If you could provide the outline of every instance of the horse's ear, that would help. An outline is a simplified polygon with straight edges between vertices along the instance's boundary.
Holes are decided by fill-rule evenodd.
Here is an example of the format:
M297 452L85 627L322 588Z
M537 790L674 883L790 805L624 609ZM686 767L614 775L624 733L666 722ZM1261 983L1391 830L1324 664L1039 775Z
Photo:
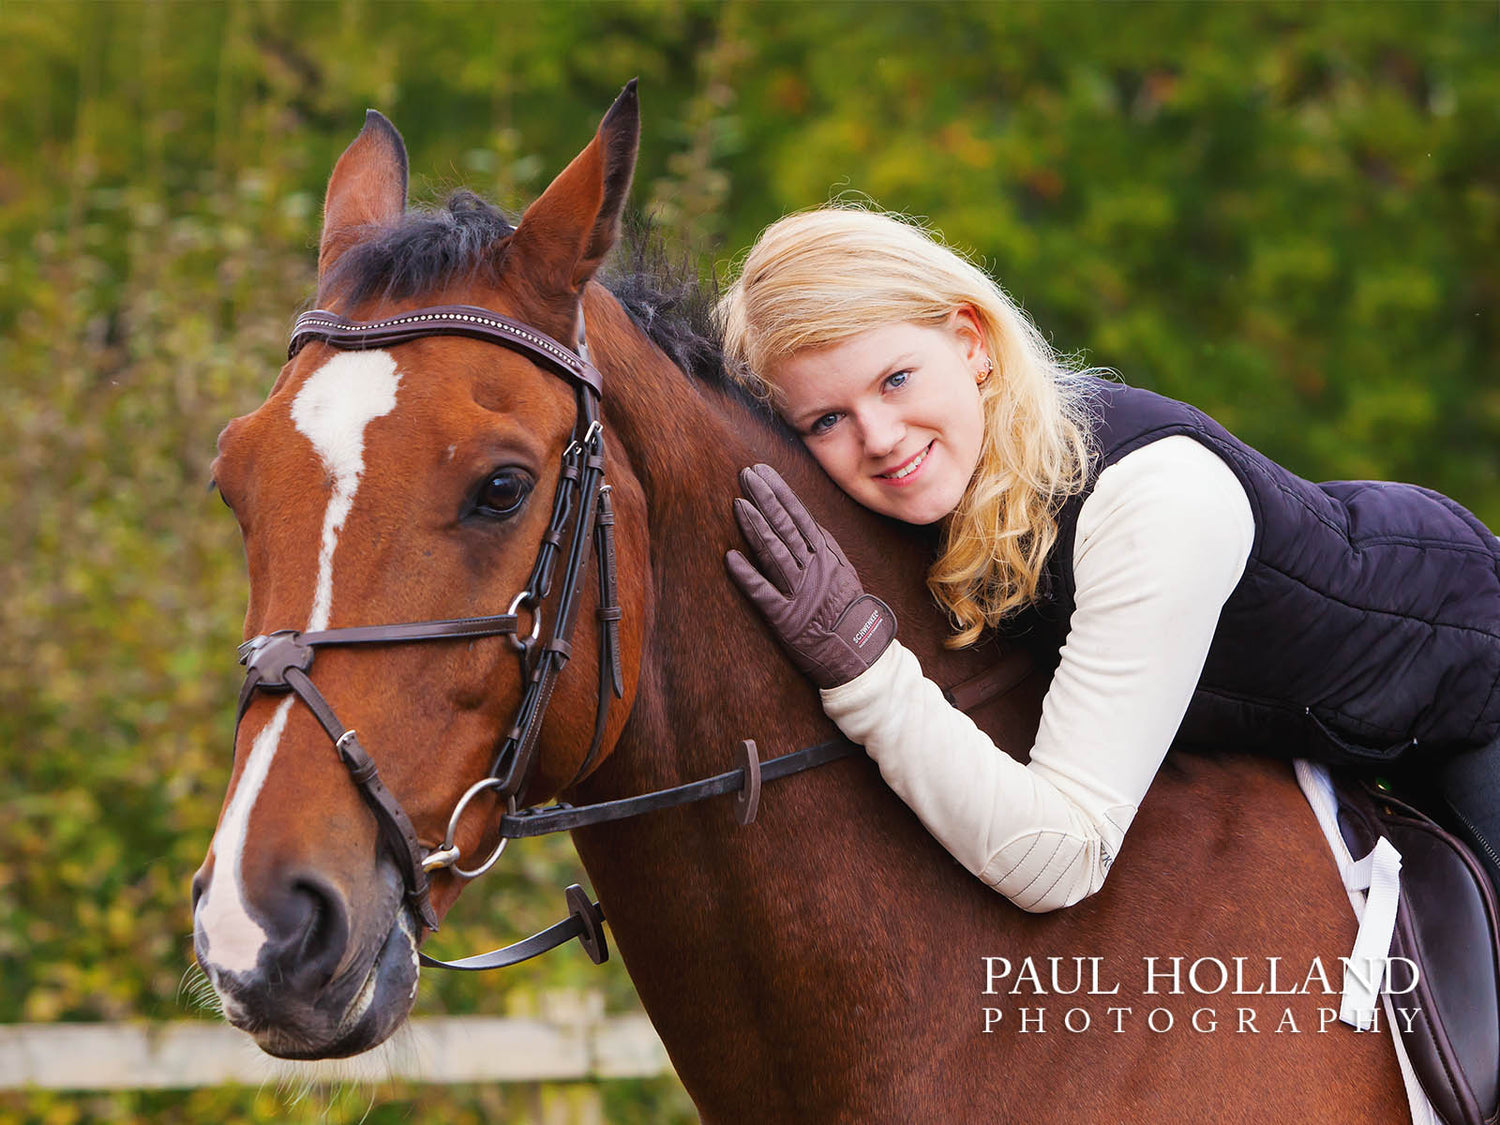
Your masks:
M508 253L524 255L527 273L548 296L573 296L580 292L617 239L621 212L629 191L639 144L639 107L634 78L624 88L603 119L593 140L556 178L539 198L525 211Z
M408 180L408 159L403 139L391 122L376 110L368 109L363 129L340 157L331 176L325 200L323 228L319 253L319 276L323 277L339 256L360 240L362 227L389 222L405 211Z

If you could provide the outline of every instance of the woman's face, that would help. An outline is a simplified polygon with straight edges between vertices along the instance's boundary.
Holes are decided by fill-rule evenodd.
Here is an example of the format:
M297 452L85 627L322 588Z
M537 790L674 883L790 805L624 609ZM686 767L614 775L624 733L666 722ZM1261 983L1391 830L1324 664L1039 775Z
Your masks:
M779 410L831 478L852 497L871 510L914 524L930 524L950 514L963 496L980 456L984 425L978 384L990 365L974 313L964 307L935 327L906 322L871 329L829 347L796 353L778 366L771 381L780 390Z

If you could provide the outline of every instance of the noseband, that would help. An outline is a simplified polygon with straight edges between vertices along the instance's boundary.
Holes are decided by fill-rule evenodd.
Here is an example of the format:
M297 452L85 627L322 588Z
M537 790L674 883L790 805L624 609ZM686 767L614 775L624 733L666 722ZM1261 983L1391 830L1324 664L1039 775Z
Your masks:
M424 926L434 931L439 927L430 899L429 873L447 866L466 879L482 874L497 860L509 837L502 835L492 854L475 868L458 867L461 851L454 841L464 812L477 795L490 789L514 814L519 794L532 773L538 737L557 676L567 662L592 540L599 560L599 687L594 738L574 781L590 768L602 743L610 698L624 694L619 649L612 500L604 479L604 452L600 410L602 383L583 346L576 352L541 331L485 309L469 306L435 306L372 322L357 322L321 309L299 315L290 340L288 359L314 340L347 351L388 346L436 335L457 335L478 339L516 351L568 382L575 390L577 408L571 441L565 450L549 523L525 587L514 596L505 615L333 629L304 633L287 630L253 638L240 646L239 656L247 671L238 702L237 727L258 691L295 693L316 716L379 824L381 836L403 878L407 901ZM453 810L442 845L424 850L409 815L385 786L355 731L344 724L307 674L320 647L436 641L506 635L518 652L526 685L511 726L494 759L489 774L466 790ZM543 640L543 604L552 592L556 565L566 540L567 554L554 618ZM531 616L529 630L522 636L517 625L522 608Z

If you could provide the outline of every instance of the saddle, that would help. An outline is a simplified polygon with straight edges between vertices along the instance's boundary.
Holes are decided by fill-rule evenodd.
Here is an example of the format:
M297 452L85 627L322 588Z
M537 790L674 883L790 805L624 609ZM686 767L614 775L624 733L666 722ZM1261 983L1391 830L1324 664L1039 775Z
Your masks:
M1401 855L1400 890L1390 956L1407 958L1418 966L1418 980L1414 989L1389 997L1398 1015L1396 1026L1414 1069L1432 1105L1448 1125L1497 1125L1500 1121L1500 925L1494 891L1487 876L1464 843L1425 814L1368 779L1349 772L1331 771L1338 808L1338 826L1352 855L1367 855L1384 836Z

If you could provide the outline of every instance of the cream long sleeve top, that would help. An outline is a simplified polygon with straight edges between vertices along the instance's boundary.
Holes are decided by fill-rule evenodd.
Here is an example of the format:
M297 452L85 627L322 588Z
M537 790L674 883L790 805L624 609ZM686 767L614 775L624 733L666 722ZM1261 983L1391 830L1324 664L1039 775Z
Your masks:
M1098 890L1183 717L1198 680L1224 603L1242 576L1254 536L1254 521L1245 489L1222 459L1191 437L1175 435L1147 444L1104 469L1080 510L1073 553L1076 605L1056 672L1044 698L1041 722L1027 765L1005 754L924 675L914 655L896 641L856 680L821 692L824 709L849 739L864 746L888 783L933 834L965 867L1025 911L1044 912L1071 905Z

